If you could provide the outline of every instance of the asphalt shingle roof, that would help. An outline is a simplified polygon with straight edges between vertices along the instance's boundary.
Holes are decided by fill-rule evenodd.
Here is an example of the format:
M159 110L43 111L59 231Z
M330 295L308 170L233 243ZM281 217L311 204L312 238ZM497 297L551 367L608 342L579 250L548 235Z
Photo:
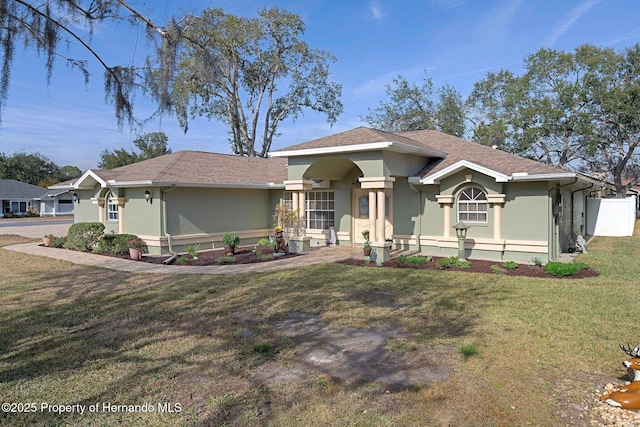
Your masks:
M46 194L47 190L44 188L12 179L2 179L0 182L0 199L28 199L39 198Z
M336 147L341 147L353 145L369 144L381 142L390 142L402 144L421 149L426 149L437 150L428 144L411 139L400 134L391 133L365 127L359 127L354 129L335 134L292 146L287 147L276 151L285 153L289 151Z
M110 170L98 170L92 171L105 181L114 180L119 183L125 182L146 181L161 183L189 183L198 184L207 183L230 184L254 184L281 183L287 179L286 158L265 158L245 157L197 151L184 150Z
M419 173L420 177L434 174L462 160L466 160L503 174L510 175L514 173L541 174L550 174L567 173L568 171L513 154L432 130L425 130L421 131L405 132L399 135L427 144L435 149L446 152L447 156L443 159L434 160L425 166Z

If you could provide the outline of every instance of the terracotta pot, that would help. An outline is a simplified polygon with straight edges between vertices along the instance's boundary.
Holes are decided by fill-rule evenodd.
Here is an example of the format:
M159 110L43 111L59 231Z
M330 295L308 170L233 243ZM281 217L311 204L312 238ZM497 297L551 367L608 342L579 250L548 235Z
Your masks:
M363 248L364 254L366 256L370 256L371 252L371 248Z
M50 247L54 239L54 237L43 237L43 243L45 247Z
M133 260L140 260L142 256L142 250L137 248L129 248L130 258Z
M224 248L225 248L225 252L227 255L231 255L235 254L235 249L236 249L235 245L225 245Z

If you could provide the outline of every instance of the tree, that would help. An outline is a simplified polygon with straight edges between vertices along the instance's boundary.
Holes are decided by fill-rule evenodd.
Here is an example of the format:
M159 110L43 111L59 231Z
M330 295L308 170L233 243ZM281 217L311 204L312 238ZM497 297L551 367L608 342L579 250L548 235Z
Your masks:
M420 85L410 82L400 75L393 79L393 85L385 85L385 91L390 100L373 109L369 109L369 114L361 118L371 126L389 132L398 132L433 129L461 137L465 129L463 103L460 94L451 86L445 85L437 91L437 99L435 99L432 78L425 72L425 77Z
M496 144L503 149L560 167L576 169L590 169L614 180L619 198L624 196L628 188L640 180L640 175L624 187L621 183L622 176L634 170L637 163L636 153L640 140L640 49L638 45L620 54L609 48L601 48L586 44L570 52L542 49L525 59L525 73L519 77L507 71L488 74L486 78L476 83L473 91L467 102L474 115L474 138L481 143Z
M509 72L489 73L486 78L476 84L468 102L485 117L475 119L480 125L475 128L477 140L482 143L496 145L503 149L560 167L568 167L570 163L585 156L585 134L589 129L590 114L584 84L586 68L573 54L546 49L542 49L525 60L525 74L518 77Z
M82 171L78 167L69 165L64 166L59 168L59 173L57 179L60 181L65 181L81 177L82 175Z
M0 177L3 179L12 179L27 183L34 185L47 184L51 184L56 182L59 174L59 167L54 163L40 153L33 153L29 154L22 152L17 152L10 156L0 152Z
M306 28L298 16L276 8L260 10L256 18L245 18L223 13L221 9L205 10L201 16L193 16L186 20L183 33L191 40L180 57L180 65L173 89L172 102L183 129L187 132L189 120L200 116L220 120L228 126L232 151L239 155L264 157L269 151L279 125L286 119L298 119L306 108L326 115L329 123L333 124L343 109L340 99L341 85L329 81L329 63L336 61L330 53L310 48L300 37Z
M181 40L180 29L175 20L171 20L164 28L158 27L149 19L130 6L123 0L51 0L47 1L5 0L0 3L0 40L2 47L2 73L0 79L0 124L2 117L2 113L7 101L11 77L11 68L16 47L23 45L43 55L47 74L47 83L50 82L56 58L63 58L69 66L76 68L83 74L86 84L90 79L89 63L87 59L67 57L70 46L78 46L104 68L106 98L114 104L116 117L120 126L124 120L134 123L132 97L136 89L150 90L149 94L156 95L159 100L167 99L161 95L166 92L166 85L174 68L173 58ZM148 31L149 38L160 39L157 55L147 58L147 64L153 64L153 68L134 67L128 57L126 65L108 65L103 52L98 52L91 47L90 41L97 26L107 20L113 20L133 25L142 24ZM155 75L155 83L153 88L148 87L149 73ZM166 101L160 108L167 108Z
M106 149L99 155L101 159L97 166L101 169L111 169L149 159L173 152L167 147L168 139L167 135L163 132L153 132L141 135L133 141L134 145L140 150L140 153L130 152L123 148L111 151Z

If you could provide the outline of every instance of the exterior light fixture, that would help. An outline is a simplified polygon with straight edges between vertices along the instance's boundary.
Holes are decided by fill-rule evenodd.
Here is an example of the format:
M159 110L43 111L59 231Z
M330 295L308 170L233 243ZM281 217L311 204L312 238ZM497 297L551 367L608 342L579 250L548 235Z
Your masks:
M465 260L465 255L464 240L467 234L467 230L471 227L461 221L457 223L452 227L456 230L456 234L458 239L458 257L461 261Z
M151 203L153 199L151 194L150 191L146 190L144 194L144 195L146 202Z
M77 203L79 203L80 199L79 195L77 194L79 193L74 192L73 195L73 201Z

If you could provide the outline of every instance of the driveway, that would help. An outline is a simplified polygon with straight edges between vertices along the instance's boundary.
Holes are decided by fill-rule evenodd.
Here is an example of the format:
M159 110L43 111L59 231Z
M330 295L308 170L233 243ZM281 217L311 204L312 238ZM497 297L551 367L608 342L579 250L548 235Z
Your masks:
M66 236L69 228L73 223L73 219L67 218L23 218L19 219L0 219L0 234L11 234L34 238L40 238L47 234L52 234L57 237Z

